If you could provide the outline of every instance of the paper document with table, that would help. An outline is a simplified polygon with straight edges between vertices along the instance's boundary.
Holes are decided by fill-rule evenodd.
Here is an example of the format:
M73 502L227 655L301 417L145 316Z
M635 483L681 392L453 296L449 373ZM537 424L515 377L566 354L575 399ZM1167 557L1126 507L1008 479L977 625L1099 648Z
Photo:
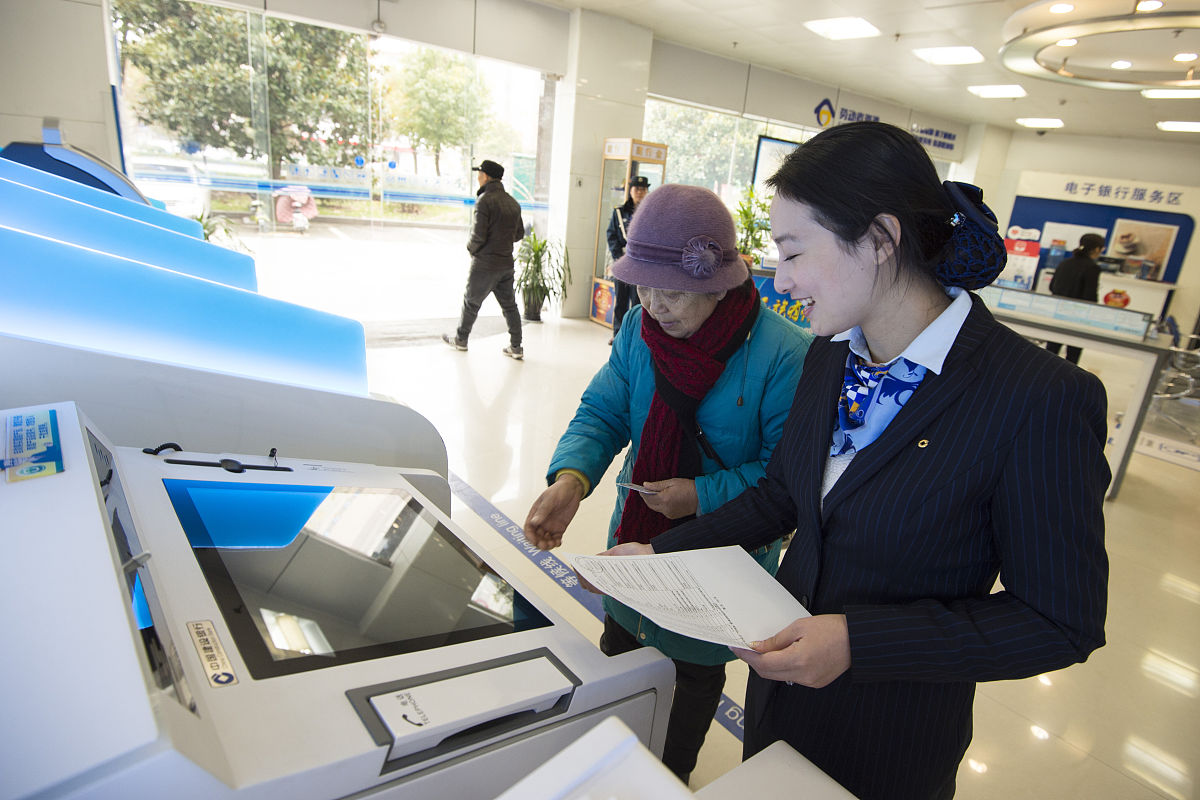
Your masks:
M770 637L798 618L810 616L809 612L741 547L731 546L644 556L590 556L566 553L562 555L582 577L599 590L637 611L663 628L697 639L749 650L750 643Z

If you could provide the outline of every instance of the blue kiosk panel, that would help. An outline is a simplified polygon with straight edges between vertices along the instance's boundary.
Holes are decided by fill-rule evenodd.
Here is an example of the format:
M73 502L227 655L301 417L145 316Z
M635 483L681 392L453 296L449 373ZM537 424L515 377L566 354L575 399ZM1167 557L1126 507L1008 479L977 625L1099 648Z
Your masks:
M138 261L250 291L257 290L257 278L253 259L247 255L82 202L57 195L0 177L0 225Z
M5 179L69 199L77 201L199 239L203 239L203 226L196 220L184 218L147 204L121 197L109 191L96 188L20 163L0 157L0 178Z
M8 289L0 294L0 333L264 380L358 395L367 394L364 330L359 322L261 296L257 294L114 255L16 230L0 222L0 278Z

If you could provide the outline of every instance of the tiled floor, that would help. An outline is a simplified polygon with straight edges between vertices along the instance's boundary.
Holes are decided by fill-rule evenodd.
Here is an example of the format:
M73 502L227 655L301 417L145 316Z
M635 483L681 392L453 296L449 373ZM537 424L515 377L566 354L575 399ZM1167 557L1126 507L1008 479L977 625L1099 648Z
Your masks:
M1200 472L1134 454L1119 498L1106 504L1107 541L1111 562L1108 644L1084 664L1028 680L981 684L976 700L975 737L959 774L959 799L1003 798L1133 800L1200 796ZM544 323L525 325L525 361L516 363L500 354L507 341L494 301L489 300L467 353L453 351L435 338L452 327L464 265L456 264L422 316L411 297L400 299L396 318L423 335L377 340L367 354L371 391L405 402L430 419L444 435L452 471L519 523L544 485L544 471L554 444L572 415L582 389L608 354L608 330L583 320L562 320L552 313ZM454 518L590 638L598 637L600 624L461 503L455 503ZM570 527L564 547L577 552L601 551L614 496L611 470ZM696 789L733 767L740 760L740 743L724 729L714 724L692 780ZM1115 401L1131 390L1120 359L1085 352L1081 365L1101 375ZM726 693L739 702L744 692L745 667L734 661Z

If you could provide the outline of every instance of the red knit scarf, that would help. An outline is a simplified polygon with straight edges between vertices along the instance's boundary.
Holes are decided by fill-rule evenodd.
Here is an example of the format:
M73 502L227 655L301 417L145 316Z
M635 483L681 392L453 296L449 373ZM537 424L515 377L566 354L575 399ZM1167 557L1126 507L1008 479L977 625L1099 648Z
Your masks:
M655 377L655 392L642 431L638 453L632 472L632 481L638 484L677 477L694 478L701 474L701 460L697 437L696 412L700 403L722 374L727 360L743 343L755 321L761 303L753 281L748 282L727 293L701 327L687 339L677 339L668 335L648 313L642 313L641 334L650 351ZM618 543L630 541L647 543L656 535L689 518L671 520L646 506L639 493L630 491L626 500L616 535Z

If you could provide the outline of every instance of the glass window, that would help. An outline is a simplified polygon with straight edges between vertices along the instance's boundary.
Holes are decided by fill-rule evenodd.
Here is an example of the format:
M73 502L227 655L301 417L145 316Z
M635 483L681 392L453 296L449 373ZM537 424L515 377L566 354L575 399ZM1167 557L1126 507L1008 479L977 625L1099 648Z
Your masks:
M817 132L799 128L656 98L649 98L646 103L643 138L670 146L667 173L669 182L701 186L713 190L732 208L738 204L752 179L758 137L762 135L802 142Z
M429 263L432 240L447 272L469 259L463 248L477 189L471 166L489 158L505 165L504 184L535 222L547 216L555 78L533 69L397 39L357 33L189 0L112 0L112 25L119 52L121 136L126 167L145 194L182 216L207 218L206 234L254 254L262 293L368 322L390 312L368 286L414 273ZM364 281L317 294L294 285L300 276L343 278L347 260L364 269ZM312 241L298 247L296 234L309 234Z

